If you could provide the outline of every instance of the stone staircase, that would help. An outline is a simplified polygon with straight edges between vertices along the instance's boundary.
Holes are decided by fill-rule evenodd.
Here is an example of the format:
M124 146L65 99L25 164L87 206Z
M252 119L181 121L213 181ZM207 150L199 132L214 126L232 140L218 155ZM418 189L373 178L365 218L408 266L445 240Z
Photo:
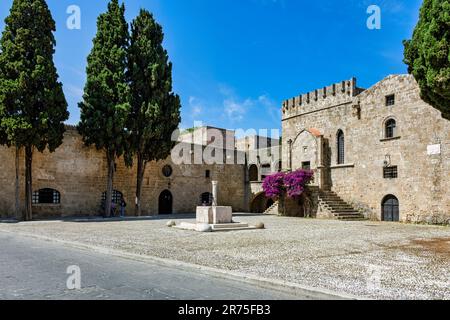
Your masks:
M347 203L343 200L335 193L331 191L325 191L321 190L319 193L319 203L321 207L329 212L335 218L339 220L348 221L362 220L366 220L363 214L354 209L351 205Z
M278 211L279 206L279 202L277 201L263 213L266 215L278 215L279 213L279 209Z

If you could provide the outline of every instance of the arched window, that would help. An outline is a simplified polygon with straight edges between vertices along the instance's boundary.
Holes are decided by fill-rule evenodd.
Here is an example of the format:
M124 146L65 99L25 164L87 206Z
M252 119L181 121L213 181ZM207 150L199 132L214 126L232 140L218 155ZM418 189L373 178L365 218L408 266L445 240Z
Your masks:
M46 189L41 189L37 191L33 192L32 199L32 203L35 204L60 204L61 196L60 197L60 192L56 190L48 188L44 188Z
M396 122L394 119L390 119L386 121L385 126L385 138L387 139L396 137L397 131L397 127Z
M341 130L339 130L337 134L337 164L345 164L345 141L344 132Z
M123 195L120 191L114 190L113 189L112 198L112 202L119 204L123 196ZM102 202L105 202L106 200L106 192L103 192L102 197Z
M164 177L168 178L172 176L173 172L173 170L171 166L170 165L166 165L162 168L162 172L164 176Z

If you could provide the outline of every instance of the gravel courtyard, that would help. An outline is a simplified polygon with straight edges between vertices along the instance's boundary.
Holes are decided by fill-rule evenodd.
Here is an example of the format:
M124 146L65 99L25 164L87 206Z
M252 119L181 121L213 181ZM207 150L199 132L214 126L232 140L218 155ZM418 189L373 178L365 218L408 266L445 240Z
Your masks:
M0 230L42 236L120 250L138 254L170 259L297 283L303 285L326 289L367 298L404 299L450 299L450 228L446 227L369 222L346 222L250 215L236 215L235 221L252 223L265 222L266 230L206 233L184 231L166 227L166 223L175 217L142 221L100 222L38 222L11 224L0 224ZM183 216L177 222L194 220Z

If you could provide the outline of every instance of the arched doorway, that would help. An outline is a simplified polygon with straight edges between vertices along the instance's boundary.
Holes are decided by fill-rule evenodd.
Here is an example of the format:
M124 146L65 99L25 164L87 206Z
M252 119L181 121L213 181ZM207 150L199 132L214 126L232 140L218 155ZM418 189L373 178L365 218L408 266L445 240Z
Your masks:
M165 190L160 194L159 199L159 214L161 215L165 215L172 214L173 212L173 198L172 194L169 190Z
M251 165L249 169L249 181L252 182L257 182L259 179L258 167L255 165Z
M254 213L263 213L268 209L274 204L274 200L266 197L265 193L263 192L262 192L255 197L251 203L251 212Z
M396 222L400 221L399 206L399 200L393 195L388 195L383 199L382 206L382 220L385 221L392 222Z

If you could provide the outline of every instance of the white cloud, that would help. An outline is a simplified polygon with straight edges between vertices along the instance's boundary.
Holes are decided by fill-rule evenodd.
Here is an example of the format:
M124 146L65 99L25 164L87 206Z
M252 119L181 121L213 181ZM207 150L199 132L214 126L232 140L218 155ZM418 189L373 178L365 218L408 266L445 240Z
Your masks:
M195 97L191 96L190 98L189 96L189 104L191 113L193 117L199 116L203 111L203 107L200 101Z
M65 83L64 88L69 96L73 98L75 98L81 101L84 91L83 89L77 86L70 84L66 84Z
M254 105L254 103L251 99L247 99L242 101L238 101L233 98L226 98L223 103L225 112L225 113L231 121L242 121L247 112L248 109Z
M219 86L219 91L224 97L223 101L224 113L230 121L235 122L243 121L250 113L252 114L256 113L260 116L270 116L275 121L279 121L279 109L276 102L270 98L270 96L266 94L259 95L258 97L248 97L243 99L235 95L235 91L230 87L223 84Z

